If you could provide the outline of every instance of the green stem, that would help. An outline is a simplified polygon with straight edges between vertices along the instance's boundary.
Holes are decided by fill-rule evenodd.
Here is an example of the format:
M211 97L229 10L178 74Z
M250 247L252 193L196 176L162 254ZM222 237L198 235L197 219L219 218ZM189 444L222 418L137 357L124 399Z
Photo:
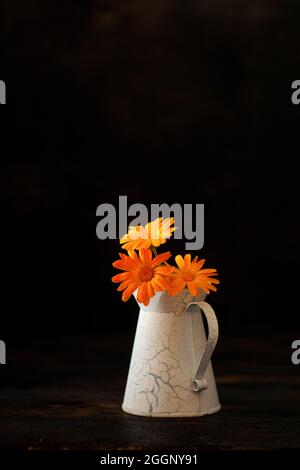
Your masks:
M157 256L158 252L157 254L157 250L155 246L154 248L153 244L151 248L154 255L155 256Z

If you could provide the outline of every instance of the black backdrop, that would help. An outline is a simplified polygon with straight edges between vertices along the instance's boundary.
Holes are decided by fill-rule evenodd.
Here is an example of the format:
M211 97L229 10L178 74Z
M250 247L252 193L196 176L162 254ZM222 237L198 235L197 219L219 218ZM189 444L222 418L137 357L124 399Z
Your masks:
M221 1L131 0L126 1L98 0L56 2L31 0L26 2L2 1L0 78L7 84L7 106L1 106L1 272L1 338L87 333L133 332L138 312L133 300L124 305L110 280L113 273L111 263L118 255L117 241L96 239L96 207L104 202L117 204L119 195L128 195L128 203L205 203L205 244L199 255L206 258L208 264L219 269L221 282L219 292L210 296L224 330L243 332L272 325L272 329L300 331L297 304L297 252L299 236L298 172L298 127L300 108L291 103L291 82L299 77L299 2L290 0ZM173 249L180 251L184 246L178 241Z

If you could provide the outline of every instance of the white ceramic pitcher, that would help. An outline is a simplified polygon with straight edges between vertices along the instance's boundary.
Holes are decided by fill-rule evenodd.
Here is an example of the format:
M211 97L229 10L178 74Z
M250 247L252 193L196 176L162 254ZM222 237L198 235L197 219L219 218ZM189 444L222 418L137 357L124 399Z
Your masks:
M217 412L221 408L219 401L213 371L210 360L218 338L218 323L214 312L211 306L200 298L193 297L186 289L173 298L164 292L158 293L151 299L147 307L139 303L140 311L122 409L126 412L136 415L158 417L200 416ZM208 337L206 337L201 311L206 315L208 327Z

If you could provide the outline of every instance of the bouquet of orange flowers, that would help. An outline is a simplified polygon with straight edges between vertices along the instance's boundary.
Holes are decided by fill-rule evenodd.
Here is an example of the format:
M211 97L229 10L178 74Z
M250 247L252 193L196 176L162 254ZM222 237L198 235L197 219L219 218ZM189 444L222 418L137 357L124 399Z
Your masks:
M155 293L164 291L174 297L186 287L193 296L201 296L200 290L207 294L217 290L214 284L219 284L219 280L214 277L218 275L216 269L203 269L204 259L198 260L198 255L191 259L191 254L179 255L175 256L176 268L167 263L172 254L168 252L157 254L157 247L166 243L167 239L170 238L175 229L174 224L174 218L159 218L145 226L132 226L127 234L122 237L120 241L122 248L126 250L128 254L120 253L120 258L112 264L122 272L112 278L112 282L119 283L118 291L123 291L122 300L126 302L137 289L137 301L147 306Z

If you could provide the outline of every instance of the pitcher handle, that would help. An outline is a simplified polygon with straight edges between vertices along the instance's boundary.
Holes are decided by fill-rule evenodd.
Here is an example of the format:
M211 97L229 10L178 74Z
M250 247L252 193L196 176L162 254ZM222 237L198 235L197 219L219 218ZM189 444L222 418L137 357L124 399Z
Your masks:
M185 310L186 312L190 306L195 305L200 308L200 313L203 312L206 318L208 326L208 335L207 342L202 354L199 365L194 377L193 382L193 390L196 392L206 389L208 386L206 379L203 378L206 370L209 364L211 357L216 345L218 339L219 331L217 318L214 311L210 305L203 301L198 302L192 302L188 304Z

